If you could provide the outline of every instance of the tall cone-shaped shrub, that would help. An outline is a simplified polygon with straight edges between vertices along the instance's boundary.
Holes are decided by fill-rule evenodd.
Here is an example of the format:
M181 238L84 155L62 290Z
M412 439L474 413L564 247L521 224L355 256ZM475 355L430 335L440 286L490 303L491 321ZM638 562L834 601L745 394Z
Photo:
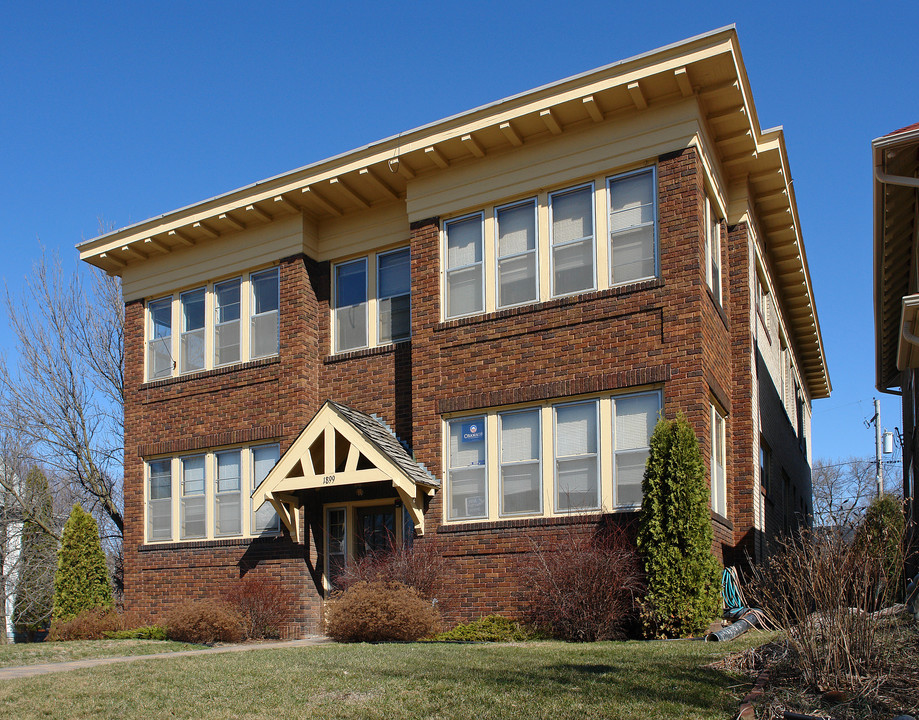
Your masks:
M31 512L23 521L18 571L15 588L15 601L13 613L13 621L16 632L24 635L29 642L34 641L37 631L47 628L50 622L53 604L53 586L57 548L57 539L46 530L53 525L52 499L47 478L38 467L30 469L23 485L23 496L29 504Z
M97 524L93 517L76 504L73 509L64 528L54 584L54 594L53 621L68 621L82 611L100 607L112 606L112 594L105 557L101 547Z
M699 633L719 611L720 564L711 551L713 538L709 507L709 489L698 441L686 418L681 414L674 420L659 419L650 442L650 452L643 481L643 499L639 522L637 545L646 571L648 591L642 606L642 617L645 634L650 637L681 637Z

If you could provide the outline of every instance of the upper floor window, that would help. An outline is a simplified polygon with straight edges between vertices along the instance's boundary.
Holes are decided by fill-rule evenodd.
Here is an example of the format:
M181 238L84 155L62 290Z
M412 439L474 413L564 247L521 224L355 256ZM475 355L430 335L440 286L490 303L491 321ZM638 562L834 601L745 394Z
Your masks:
M497 239L498 307L506 307L534 301L538 298L537 256L537 207L535 198L495 209Z
M148 303L149 323L147 365L149 379L156 379L171 376L175 366L172 349L172 297L167 297Z
M655 277L658 272L658 250L656 168L652 167L608 177L600 176L582 184L541 193L533 197L493 206L443 222L443 318L450 319L631 283ZM597 240L608 236L607 243Z
M713 202L706 195L705 204L705 242L706 264L706 281L719 305L723 303L722 284L721 253L721 222Z
M484 306L483 231L483 217L481 213L445 223L446 247L446 317L456 317L481 312Z
M333 348L336 353L350 351L408 339L411 334L411 272L409 247L335 264L334 269ZM367 269L374 263L377 271L371 275Z
M552 274L553 296L565 295L593 289L595 285L594 256L593 186L590 185L549 195L549 202L551 218Z
M147 303L146 324L147 351L146 358L146 379L154 380L278 354L279 350L279 271L277 267L246 276L220 281L173 295L152 300ZM173 333L173 327L178 327L178 333ZM248 323L241 322L244 317L248 318Z
M609 218L611 283L615 285L650 278L656 276L657 250L655 173L653 168L609 179Z
M446 521L468 520L595 511L604 508L631 508L641 505L641 488L651 435L662 408L659 390L496 411L449 419L445 422Z

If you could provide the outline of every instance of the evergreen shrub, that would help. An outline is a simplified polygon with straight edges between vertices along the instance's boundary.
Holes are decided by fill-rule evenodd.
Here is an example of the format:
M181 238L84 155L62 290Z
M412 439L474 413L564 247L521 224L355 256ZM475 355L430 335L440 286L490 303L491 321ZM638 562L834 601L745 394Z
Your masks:
M647 637L682 637L700 633L720 610L720 564L712 552L713 535L709 506L709 487L698 441L686 418L681 413L675 420L659 419L650 441L650 452L643 481L643 500L639 520L637 546L643 562L647 581L647 593L642 603L642 625Z
M439 623L439 618L430 601L420 596L416 590L397 581L356 582L327 603L325 616L326 632L333 640L344 642L411 641L436 633Z
M517 642L535 639L538 635L515 620L500 615L494 614L479 618L466 624L460 624L448 631L436 635L432 640L441 641L496 642Z
M31 643L39 631L47 629L51 620L54 598L54 579L58 541L47 530L53 523L52 499L47 478L39 468L32 468L23 482L23 496L30 506L31 513L23 522L19 560L15 589L15 602L13 610L13 621L16 632L25 636Z
M113 605L112 593L105 556L102 550L96 520L76 503L64 527L58 559L58 565L54 583L54 603L52 619L57 622L70 620L83 611L98 608L109 608Z

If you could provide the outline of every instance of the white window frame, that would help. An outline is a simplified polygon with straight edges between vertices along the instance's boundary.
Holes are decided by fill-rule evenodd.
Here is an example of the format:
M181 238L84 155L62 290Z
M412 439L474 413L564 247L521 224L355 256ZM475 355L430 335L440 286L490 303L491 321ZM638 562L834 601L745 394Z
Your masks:
M641 503L628 504L620 502L619 497L618 454L645 450L650 451L650 433L647 445L635 448L617 449L616 424L618 416L618 402L629 398L656 395L658 403L658 421L663 413L663 400L661 391L646 391L615 395L611 396L612 408L612 423L611 427L613 433L612 446L613 496L616 508L640 508ZM651 433L653 434L653 427Z
M145 362L146 376L151 381L172 377L178 366L175 350L175 300L172 294L148 300L145 306L145 336L146 340L145 347ZM170 331L169 335L159 339L163 341L172 362L172 366L168 373L157 376L154 375L151 354L153 344L158 339L153 337L154 326L152 305L163 304L168 300L170 323Z
M214 535L218 537L234 537L242 535L244 526L243 516L244 512L244 468L243 453L240 448L216 451L214 455L213 507L214 527ZM239 510L238 514L239 532L222 532L218 531L219 517L219 505L222 498L234 495L239 497ZM238 456L237 490L220 492L220 457L224 455L234 455Z
M376 302L375 310L376 340L376 345L393 344L410 340L412 335L411 308L411 300L412 296L411 285L411 251L410 246L405 246L382 252L376 253L374 262L376 269L375 278L376 282L374 295ZM402 252L407 252L409 259L409 292L407 293L409 300L409 325L408 334L403 337L394 338L384 343L380 341L382 334L382 315L379 310L379 304L381 300L390 299L394 297L402 297L405 295L390 295L385 297L381 294L380 269L380 258Z
M280 287L281 283L279 266L275 266L250 273L249 278L249 310L247 314L248 336L248 356L251 360L277 356L280 351L281 317ZM253 327L256 317L264 317L276 311L278 315L277 332L277 343L274 351L266 354L256 355L254 351L254 338ZM255 312L255 298L254 277L273 273L277 276L278 309L259 313Z
M722 223L715 211L715 204L706 193L705 200L704 223L705 242L706 282L718 304L723 306L723 278L722 253ZM714 271L717 266L717 279Z
M215 281L212 285L214 299L212 312L213 316L213 325L212 329L213 339L213 367L222 367L242 362L244 345L243 328L243 280L241 276L236 276L238 277ZM217 286L235 282L239 283L239 318L235 321L219 322L217 316L220 309L218 302ZM218 362L218 327L231 324L237 322L239 337L239 359L223 362Z
M276 513L274 527L261 530L256 529L254 508L251 495L254 490L254 453L258 448L271 447L279 448L279 443L263 443L252 446L238 446L204 450L167 457L151 457L144 460L144 530L145 542L149 544L162 544L191 541L213 541L228 538L249 538L281 535L282 527ZM228 452L238 452L240 456L240 532L217 534L216 530L217 514L216 509L217 495L217 455ZM204 457L204 489L205 535L188 536L183 534L184 464L185 459ZM151 531L151 492L150 488L151 464L164 461L170 467L171 487L170 509L171 530L168 538L153 538ZM196 494L188 497L200 497Z
M596 197L595 182L590 182L577 185L548 193L549 241L549 271L550 293L551 298L574 296L579 294L592 292L597 289L597 234L596 211ZM591 213L592 233L590 237L592 250L591 255L592 277L591 286L565 293L556 293L555 260L555 247L563 247L584 241L586 237L565 242L557 246L554 241L554 230L553 199L558 196L570 194L583 190L589 187Z
M566 514L590 512L602 510L603 482L601 468L600 416L598 399L588 399L569 402L557 403L552 406L553 426L553 436L554 506L556 514ZM592 404L594 411L595 433L594 441L596 450L592 453L584 453L573 456L558 456L558 410L561 408ZM562 508L558 475L558 466L559 460L566 460L583 457L589 457L593 455L597 480L596 503L590 506L585 506Z
M609 218L612 214L612 186L614 182L638 175L645 174L650 175L652 186L652 219L650 223L646 223L630 228L652 226L653 274L630 280L618 282L614 279L613 231L608 220L607 224L608 246L608 270L610 287L616 287L646 281L660 276L659 221L659 207L657 165L652 165L631 171L607 177L606 182L606 192L607 196L606 211Z
M209 502L208 498L209 494L208 489L208 458L206 453L196 453L180 456L178 465L179 473L178 481L179 485L179 541L194 541L207 539L210 516L208 509ZM186 533L185 502L188 497L196 498L201 496L204 515L204 533L200 535L190 535ZM190 494L186 492L185 483L185 461L201 458L203 463L204 476L203 474L202 492Z
M152 542L172 541L175 522L175 503L176 489L174 479L173 463L171 458L160 458L145 462L145 536ZM153 465L155 464L162 463L168 468L169 486L170 493L168 498L152 498ZM155 538L152 526L152 507L154 503L168 504L169 512L168 536Z
M494 233L493 231L494 255L495 304L497 309L504 309L537 303L540 299L540 260L539 203L538 197L531 197L495 206L493 211ZM499 213L506 210L510 210L532 203L534 218L534 249L505 256L500 256L499 237L500 228L499 219ZM500 269L501 261L533 254L535 267L534 282L535 295L533 299L514 303L501 304L501 276ZM486 255L483 251L483 261Z
M280 299L281 272L278 265L251 271L247 274L220 278L207 283L146 300L144 308L145 328L144 372L145 382L152 382L209 370L219 367L228 367L263 358L277 357L280 353L281 312ZM216 303L215 285L236 279L240 277L240 359L220 365L216 363ZM252 319L257 316L253 311L255 306L252 278L270 272L275 273L278 295L278 311L278 321L277 346L273 352L259 356L254 355L251 333ZM183 371L182 338L184 331L182 296L203 289L205 293L204 356L204 368ZM153 323L150 305L170 299L171 310L170 314L171 324L168 346L173 362L171 373L154 378L150 351Z
M332 328L333 354L339 354L353 352L371 347L370 308L370 281L368 269L368 258L365 256L335 263L333 267L332 277L333 319ZM364 279L364 301L360 304L363 306L365 330L365 340L364 344L346 348L339 347L338 312L342 309L338 305L338 278L339 270L350 265L359 265L363 265Z
M544 490L542 453L543 433L541 412L539 406L497 412L498 421L497 426L498 430L497 449L499 517L509 517L543 514L544 504ZM504 509L505 500L504 485L504 466L525 465L530 464L534 462L537 466L538 480L539 487L538 492L539 501L537 511L528 511L510 512ZM503 448L504 418L508 416L535 413L537 420L537 435L536 456L535 460L505 462L503 458ZM486 468L488 468L488 445L486 441ZM486 490L488 487L488 480L486 476Z
M726 496L727 492L726 441L726 433L727 417L713 401L710 405L711 411L711 445L710 466L711 500L712 510L723 517L727 517L727 507ZM720 478L717 471L720 466L721 471Z
M442 244L443 250L443 275L441 296L443 300L443 314L445 319L454 319L482 314L487 311L486 304L486 281L485 264L486 256L485 233L485 216L484 211L478 211L446 220L443 224L443 240ZM449 267L449 248L448 235L450 226L464 222L477 217L479 218L481 253L481 260L456 267ZM466 270L478 266L481 279L481 308L467 313L449 314L449 280L450 274L460 270Z
M450 522L464 521L465 522L486 520L489 516L490 510L492 505L490 497L492 484L489 471L490 454L488 449L490 434L486 414L480 413L451 418L447 423L446 463L445 464L447 480L447 494L445 498L445 514ZM481 419L484 436L484 463L480 466L467 465L454 468L450 460L450 430L453 424L460 424L475 421ZM465 470L473 467L482 467L484 471L484 482L483 489L485 502L483 515L455 514L451 517L453 506L452 487L454 470Z
M200 286L179 293L180 330L179 345L180 349L179 357L180 374L186 374L204 371L208 366L208 351L207 347L208 331L208 286ZM203 325L190 331L187 327L187 317L185 311L185 298L200 292L203 296ZM201 367L185 369L187 364L187 359L185 349L185 337L195 333L200 333L203 345L202 352Z

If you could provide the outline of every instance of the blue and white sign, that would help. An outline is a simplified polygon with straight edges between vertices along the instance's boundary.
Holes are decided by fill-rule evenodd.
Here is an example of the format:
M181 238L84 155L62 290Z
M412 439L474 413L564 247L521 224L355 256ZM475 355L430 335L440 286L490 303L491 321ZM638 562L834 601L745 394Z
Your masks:
M475 421L467 423L462 423L461 428L461 436L462 442L477 442L483 440L484 436L484 423L481 421Z

